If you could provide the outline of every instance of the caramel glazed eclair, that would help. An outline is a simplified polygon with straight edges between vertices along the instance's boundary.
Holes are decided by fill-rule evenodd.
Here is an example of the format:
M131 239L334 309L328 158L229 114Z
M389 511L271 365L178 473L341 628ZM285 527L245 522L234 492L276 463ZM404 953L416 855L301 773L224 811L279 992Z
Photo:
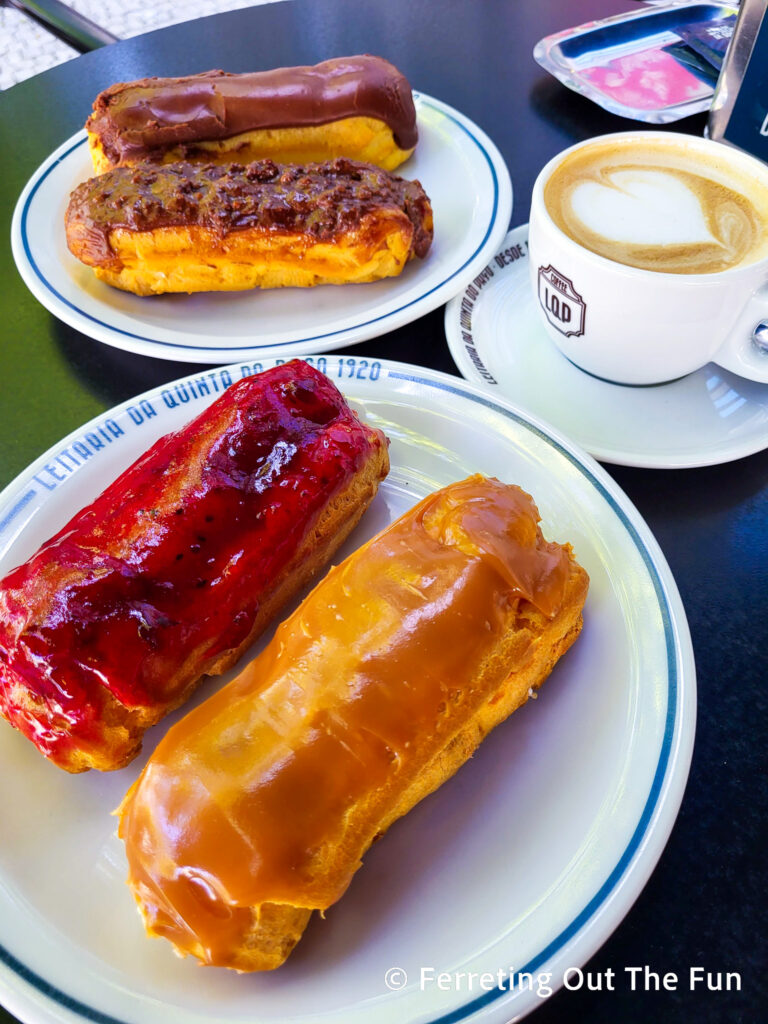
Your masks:
M407 79L390 62L368 54L328 60L315 66L292 67L247 74L233 74L218 70L180 78L151 78L113 85L98 96L86 125L95 173L148 159L158 161L247 162L268 157L284 163L322 162L342 155L393 170L411 155L418 139L413 95Z
M325 164L280 166L268 159L245 165L144 164L115 169L81 184L72 194L66 215L66 233L69 250L108 284L141 295L368 282L399 274L409 259L425 256L432 242L433 224L431 204L419 182L402 179L370 165L341 158Z
M178 953L194 955L204 963L247 971L270 970L282 964L302 935L313 909L324 911L344 894L367 849L399 818L456 772L488 733L528 699L579 634L589 578L569 547L543 539L533 499L519 488L476 475L431 495L331 571L277 631L271 643L238 677L169 729L121 805L119 833L126 843L130 884L150 934L170 939Z

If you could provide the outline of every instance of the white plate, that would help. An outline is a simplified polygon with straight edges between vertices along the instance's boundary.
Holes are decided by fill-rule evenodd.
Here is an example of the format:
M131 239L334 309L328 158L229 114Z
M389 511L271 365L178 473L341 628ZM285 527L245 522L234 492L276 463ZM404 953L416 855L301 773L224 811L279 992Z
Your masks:
M321 352L358 342L395 329L438 307L462 289L489 260L509 227L513 191L506 165L494 144L474 123L450 107L428 96L415 94L420 139L415 153L397 172L404 177L420 180L433 204L435 228L434 243L426 259L411 261L399 277L363 285L140 297L113 288L97 280L90 269L77 261L67 250L63 221L71 190L93 174L84 130L78 133L54 152L33 175L17 203L12 224L12 249L20 274L36 298L61 320L92 338L131 352L168 359L212 363L277 355L289 344L293 353Z
M678 810L691 757L695 714L695 669L685 616L672 576L648 528L615 483L593 460L553 431L454 377L385 361L319 356L313 361L328 372L357 408L391 437L392 473L346 549L352 549L431 490L478 470L521 485L536 497L548 537L569 541L592 577L583 633L538 696L493 733L458 775L404 818L370 851L345 897L322 919L316 917L287 965L270 975L240 975L176 958L168 942L147 939L125 881L125 853L109 813L119 802L144 760L114 774L69 776L48 764L22 736L0 721L0 822L0 999L23 1020L37 1024L68 1021L127 1022L134 1024L270 1024L317 1020L337 1024L445 1024L468 1019L500 1024L541 1004L542 995L518 984L520 972L530 972L544 990L557 988L566 969L581 966L612 932L639 893L661 853ZM201 392L253 368L236 366L154 391L95 420L37 461L0 496L0 573L27 556L163 433L176 428L213 398ZM515 973L514 990L468 988L466 979L447 989L430 982L420 987L420 970ZM384 974L393 967L408 974L404 988L390 992ZM152 751L168 723L147 736L146 751Z
M768 385L752 382L711 363L684 378L658 386L637 387L616 385L589 375L567 360L551 341L540 322L530 283L527 245L528 229L527 224L512 230L476 280L448 304L445 314L445 329L450 351L463 377L480 385L495 398L501 396L552 424L603 462L652 468L679 468L718 464L737 459L768 447Z

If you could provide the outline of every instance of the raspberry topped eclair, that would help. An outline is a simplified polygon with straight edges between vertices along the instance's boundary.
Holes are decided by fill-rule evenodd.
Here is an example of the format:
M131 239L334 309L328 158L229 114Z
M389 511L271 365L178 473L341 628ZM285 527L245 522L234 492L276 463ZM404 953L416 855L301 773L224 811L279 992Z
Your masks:
M304 362L294 361L231 385L209 408L180 431L164 436L22 565L0 580L0 712L51 760L68 771L120 768L139 751L143 732L186 699L204 674L218 674L230 667L276 614L323 566L357 522L389 469L385 435L361 422L331 381Z

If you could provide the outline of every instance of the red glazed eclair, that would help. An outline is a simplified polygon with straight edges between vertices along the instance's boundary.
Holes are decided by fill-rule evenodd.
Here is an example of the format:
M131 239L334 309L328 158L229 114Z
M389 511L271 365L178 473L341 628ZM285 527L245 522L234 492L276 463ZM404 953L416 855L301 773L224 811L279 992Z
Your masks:
M70 771L119 769L138 753L143 732L188 697L201 677L228 669L281 607L313 577L356 524L389 468L385 435L361 422L329 379L302 361L294 361L233 384L204 412L178 432L166 435L32 556L0 582L0 712L58 766Z
M151 78L113 85L97 97L86 125L95 172L142 161L169 162L187 160L207 162L250 161L268 158L284 163L318 162L345 156L392 170L410 156L418 140L415 109L410 85L401 72L385 59L367 54L332 59L313 66L290 67L237 75L219 70L178 78Z
M325 910L343 895L369 846L398 818L450 777L471 755L486 734L528 699L579 634L589 579L568 546L544 540L533 500L518 488L476 475L430 496L330 572L277 631L270 645L231 683L185 717L166 734L121 805L119 833L126 842L130 884L150 934L167 937L181 954L192 954L205 963L253 972L279 967L300 938L313 909Z

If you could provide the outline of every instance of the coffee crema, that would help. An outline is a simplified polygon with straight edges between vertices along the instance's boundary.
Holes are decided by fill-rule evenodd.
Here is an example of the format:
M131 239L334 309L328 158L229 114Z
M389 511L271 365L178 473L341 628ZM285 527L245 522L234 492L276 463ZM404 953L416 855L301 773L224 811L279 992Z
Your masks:
M752 263L768 255L768 178L763 182L741 170L727 149L715 159L683 144L625 140L586 146L565 157L544 185L544 203L555 224L576 243L601 256L635 268L666 273L685 274L715 273Z

